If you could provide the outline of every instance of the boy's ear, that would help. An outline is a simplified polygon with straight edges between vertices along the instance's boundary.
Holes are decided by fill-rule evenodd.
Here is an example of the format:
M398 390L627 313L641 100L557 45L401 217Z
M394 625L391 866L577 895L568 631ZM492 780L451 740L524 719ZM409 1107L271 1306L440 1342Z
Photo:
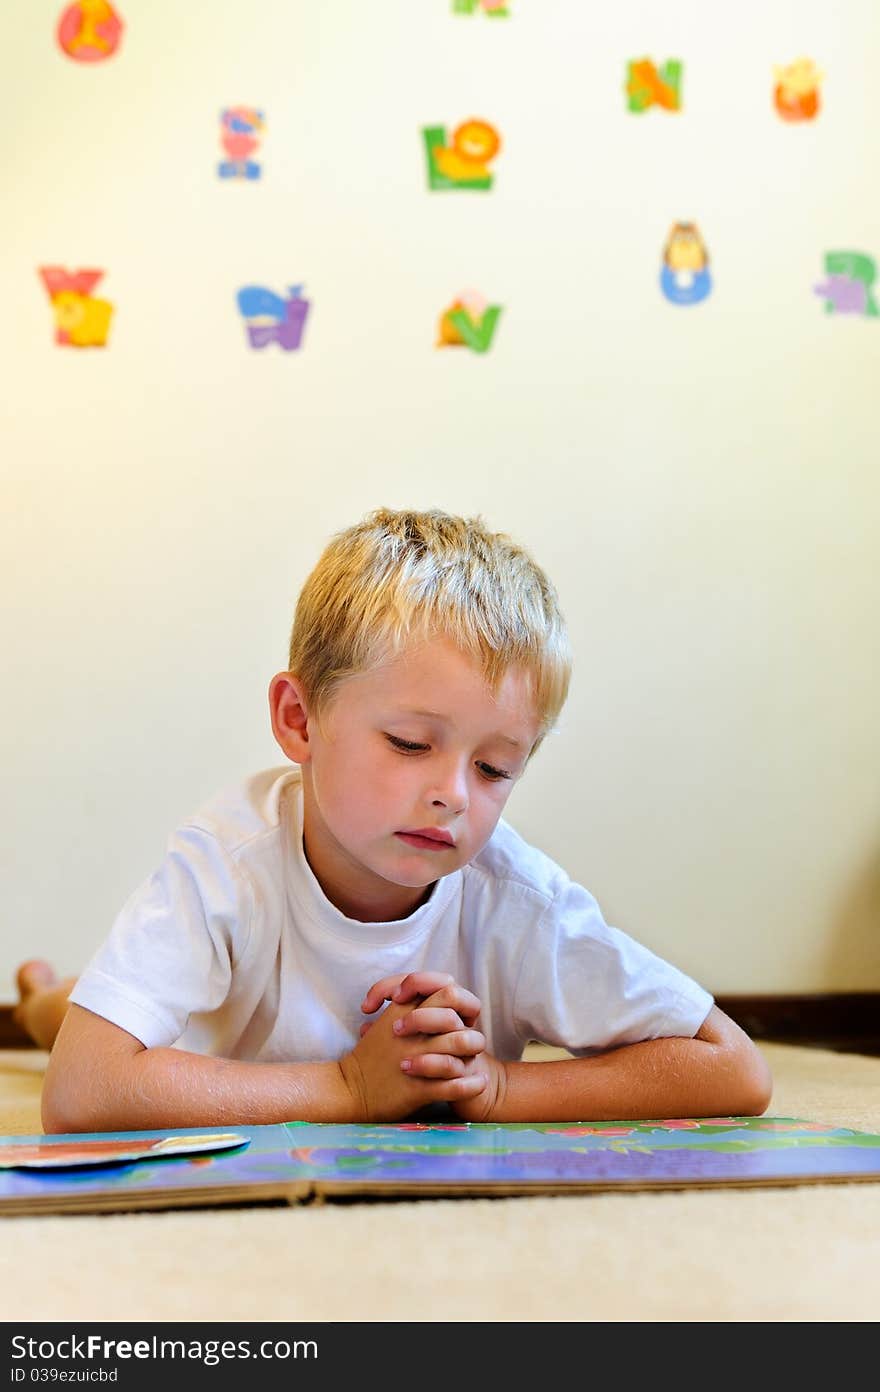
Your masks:
M311 750L308 726L309 716L304 688L298 678L292 672L280 672L273 677L268 692L271 721L274 736L281 749L292 761L301 765L310 762Z

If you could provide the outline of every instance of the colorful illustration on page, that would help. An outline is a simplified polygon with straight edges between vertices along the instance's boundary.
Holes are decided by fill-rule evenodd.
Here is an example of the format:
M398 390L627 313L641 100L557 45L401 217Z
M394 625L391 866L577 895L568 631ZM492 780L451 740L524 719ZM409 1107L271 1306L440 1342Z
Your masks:
M74 61L85 63L94 63L106 60L117 51L122 37L123 23L113 6L105 0L78 0L78 3L68 5L61 14L56 33L58 43L63 52Z
M696 224L691 222L678 222L672 225L664 250L660 279L661 290L668 301L676 305L694 305L706 299L712 288L712 280L709 268L709 256Z
M749 1183L799 1182L826 1173L878 1176L880 1136L798 1119L718 1118L630 1122L424 1125L420 1123L373 1127L329 1124L286 1123L293 1142L291 1161L315 1178L391 1188L402 1183L458 1185L520 1183L571 1183L588 1179L598 1187L668 1184Z
M625 88L629 112L640 114L655 106L669 112L681 111L682 101L681 88L682 84L683 64L679 59L669 59L659 69L649 57L628 62Z
M773 95L775 108L781 118L789 122L799 122L815 120L820 108L819 95L819 85L824 76L810 58L801 58L786 66L774 68L776 82Z
M61 266L39 267L39 273L50 299L53 311L56 344L70 347L104 347L106 343L114 307L109 301L93 296L92 292L105 273L100 270L83 269L71 273Z
M488 122L478 118L469 118L456 127L450 139L444 126L429 126L422 129L425 150L429 188L434 191L456 189L490 190L494 179L488 167L500 151L501 141L498 131Z
M252 181L261 178L261 165L250 157L258 150L265 133L265 118L264 113L250 106L236 106L223 109L220 118L220 139L226 158L218 164L218 173L220 178Z
M452 0L452 13L460 15L472 15L480 11L490 18L508 17L510 13L510 7L506 0Z
M288 287L287 299L264 286L250 285L238 290L236 298L238 309L246 322L248 340L251 347L258 350L276 342L283 351L296 351L301 347L304 330L311 304L303 295L302 284Z
M864 317L878 317L878 306L872 290L876 277L877 269L875 260L866 254L852 251L834 251L826 253L824 261L825 280L813 287L814 293L824 298L826 313L857 315Z
M478 291L463 291L442 315L438 327L437 347L468 347L474 352L485 353L491 346L502 310L500 306L491 304Z

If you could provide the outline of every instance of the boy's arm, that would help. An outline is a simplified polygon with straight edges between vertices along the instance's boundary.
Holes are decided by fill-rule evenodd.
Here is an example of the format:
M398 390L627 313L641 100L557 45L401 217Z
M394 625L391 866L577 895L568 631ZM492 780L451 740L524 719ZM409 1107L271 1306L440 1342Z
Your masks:
M486 1089L487 1075L478 1069L451 1077L407 1077L399 1061L412 1051L412 1041L399 1041L392 1029L394 1019L412 1009L393 1006L349 1054L338 1062L284 1063L245 1062L199 1055L166 1047L147 1048L127 1031L80 1006L71 1003L51 1053L42 1095L42 1123L46 1133L150 1129L212 1125L275 1123L293 1119L320 1122L361 1122L400 1119L434 1101L460 1101ZM445 1036L443 1045L426 1035L422 1050L442 1048L475 1054L486 1044L480 1032L462 1030Z
M772 1088L771 1072L759 1050L735 1022L713 1006L694 1038L665 1037L627 1045L591 1057L538 1062L502 1063L483 1054L474 1061L490 1078L489 1087L477 1097L452 1104L456 1113L466 1121L569 1121L639 1119L763 1114L769 1104Z

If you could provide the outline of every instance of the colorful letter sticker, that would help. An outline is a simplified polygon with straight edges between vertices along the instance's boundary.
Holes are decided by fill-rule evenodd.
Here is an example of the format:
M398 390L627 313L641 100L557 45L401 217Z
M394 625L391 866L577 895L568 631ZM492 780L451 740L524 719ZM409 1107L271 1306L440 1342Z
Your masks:
M652 60L645 58L638 60L628 62L626 88L629 112L640 114L655 105L667 111L676 112L681 110L681 91L683 64L680 60L670 59L658 69Z
M464 291L444 312L439 321L436 347L465 346L478 353L485 353L491 346L502 310L500 306L491 304L477 291Z
M425 147L429 188L433 190L462 189L487 190L492 187L493 175L489 172L488 165L498 153L501 143L500 136L493 126L482 119L471 118L458 125L448 143L445 128L441 126L423 127L422 132Z
M262 112L250 106L236 106L224 109L221 113L221 143L228 158L220 162L218 169L219 177L227 179L257 180L261 173L261 165L249 157L258 149L265 132L265 118Z
M55 340L57 344L72 347L102 347L106 345L113 310L113 306L109 301L94 297L91 293L103 276L103 271L86 269L70 272L59 266L39 267L39 274L49 295L53 310L55 326Z
M708 268L709 256L696 224L689 222L677 222L672 226L664 248L660 282L663 293L670 302L676 305L691 305L703 301L710 293L712 286L711 276Z
M876 261L864 253L849 251L835 251L826 253L824 262L826 279L813 287L814 293L825 298L825 313L852 314L867 317L878 317L878 306L871 289L876 278Z
M501 17L508 17L510 12L509 7L505 0L452 0L452 12L461 15L474 15L479 9L490 18Z
M303 297L303 285L288 286L288 295L286 299L266 287L255 285L248 285L239 290L236 297L238 308L246 322L249 343L252 348L261 349L274 342L285 351L298 350L301 346L306 320L312 303Z
M123 24L113 6L105 0L79 0L65 8L60 17L57 30L57 40L63 52L73 60L85 63L101 62L112 56L118 48L121 40Z
M815 119L819 110L819 84L824 75L810 58L801 58L786 66L774 68L776 83L774 90L774 105L780 117L788 122L801 122Z

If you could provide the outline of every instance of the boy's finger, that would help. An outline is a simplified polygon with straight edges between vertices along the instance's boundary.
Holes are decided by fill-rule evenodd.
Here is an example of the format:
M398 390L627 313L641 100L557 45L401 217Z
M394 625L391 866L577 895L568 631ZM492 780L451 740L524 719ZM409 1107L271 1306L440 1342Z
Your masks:
M477 1021L481 1008L481 1002L474 993L459 985L449 973L419 971L401 975L390 975L373 984L368 991L361 1005L362 1013L375 1013L387 999L400 1005L416 1000L423 1000L433 996L432 1005L446 1007L456 1011L466 1026L472 1025Z
M448 1033L438 1034L425 1034L421 1032L412 1043L413 1058L417 1052L421 1056L427 1053L435 1053L468 1059L472 1059L486 1049L486 1038L479 1030L458 1029Z
M452 984L441 987L425 1000L425 1004L432 1007L446 1007L455 1010L461 1017L465 1025L473 1025L479 1016L481 1008L481 1003L478 997L471 992L452 981Z
M398 979L398 984L392 994L392 999L399 1004L405 1003L420 996L428 996L441 989L455 984L454 977L446 973L423 971L409 973L403 977Z
M404 1003L408 1000L427 995L443 987L454 983L454 978L447 973L427 972L389 975L374 983L367 992L362 1003L361 1008L364 1013L372 1013L379 1008L384 1001L393 999L398 1003Z
M367 992L361 1005L362 1013L374 1013L386 1000L390 1000L395 989L405 978L401 973L396 975L388 976L373 984Z
M447 1054L426 1053L401 1061L401 1069L412 1077L439 1078L449 1079L463 1076L465 1067L460 1058Z
M453 1009L429 1009L417 1006L414 1010L394 1021L392 1028L394 1033L398 1035L431 1034L444 1034L464 1028L464 1022Z
M419 1086L426 1093L429 1100L455 1102L477 1097L488 1085L488 1076L481 1074L469 1075L447 1079L419 1080Z
M452 1032L448 1034L432 1037L431 1046L435 1050L465 1058L471 1058L482 1052L486 1046L485 1036L478 1030L465 1029Z

